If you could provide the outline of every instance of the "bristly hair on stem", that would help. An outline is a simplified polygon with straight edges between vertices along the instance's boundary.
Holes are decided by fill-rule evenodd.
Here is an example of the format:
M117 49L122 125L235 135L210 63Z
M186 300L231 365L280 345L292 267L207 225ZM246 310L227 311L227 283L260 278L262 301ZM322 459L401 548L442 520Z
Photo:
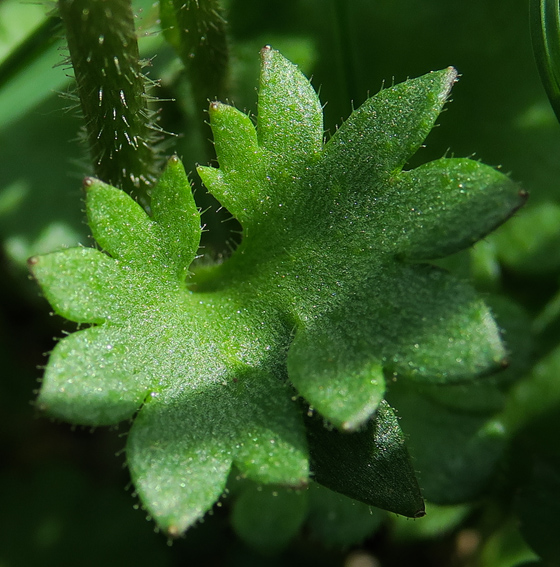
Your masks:
M187 70L197 111L205 121L209 100L219 100L224 101L228 98L229 82L229 51L226 32L226 24L218 0L160 0L160 13L163 31L166 38L174 48Z
M95 175L105 182L121 188L140 202L144 208L149 209L150 197L150 188L157 178L158 164L156 146L161 137L161 131L154 119L154 112L148 108L149 97L146 92L149 81L142 73L132 9L130 0L58 0L58 7L64 26L81 106L84 117L88 142Z

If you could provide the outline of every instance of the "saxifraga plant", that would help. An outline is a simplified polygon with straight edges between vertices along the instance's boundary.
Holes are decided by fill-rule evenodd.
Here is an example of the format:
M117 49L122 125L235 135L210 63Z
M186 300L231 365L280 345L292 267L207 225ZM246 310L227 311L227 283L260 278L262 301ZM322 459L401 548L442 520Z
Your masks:
M99 248L71 248L30 259L31 269L56 313L85 327L60 340L50 355L37 404L47 415L76 424L99 426L133 420L125 450L133 482L145 508L166 533L177 536L202 517L223 494L230 471L259 483L304 489L310 479L362 502L414 518L424 514L423 502L400 425L385 396L387 382L441 384L469 382L506 366L506 351L491 312L470 286L427 262L467 248L495 228L523 204L526 196L508 177L471 159L443 158L408 171L403 168L431 130L458 75L452 67L382 90L354 112L326 143L324 137L321 103L309 82L294 65L268 46L262 50L257 123L230 105L212 101L209 110L219 168L199 167L198 172L207 188L243 226L243 241L225 262L213 265L196 264L201 228L189 181L178 158L172 157L156 185L149 189L149 214L130 195L100 179L85 179L87 220Z

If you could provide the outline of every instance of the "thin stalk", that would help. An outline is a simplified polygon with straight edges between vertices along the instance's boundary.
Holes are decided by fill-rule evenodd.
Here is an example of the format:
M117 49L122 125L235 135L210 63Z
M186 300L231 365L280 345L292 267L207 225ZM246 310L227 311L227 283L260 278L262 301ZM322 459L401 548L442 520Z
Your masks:
M65 29L79 97L84 117L88 142L96 176L102 180L124 190L138 200L145 208L149 208L149 191L157 176L156 156L154 147L159 135L152 119L145 88L146 80L142 73L130 0L59 0L58 5Z
M534 52L537 65L544 87L557 118L560 122L560 5L558 0L531 0L530 6L531 24L531 32Z
M167 39L175 48L187 71L192 88L197 112L207 112L209 100L225 100L228 92L229 68L229 53L225 23L218 0L161 0L160 6L162 26Z

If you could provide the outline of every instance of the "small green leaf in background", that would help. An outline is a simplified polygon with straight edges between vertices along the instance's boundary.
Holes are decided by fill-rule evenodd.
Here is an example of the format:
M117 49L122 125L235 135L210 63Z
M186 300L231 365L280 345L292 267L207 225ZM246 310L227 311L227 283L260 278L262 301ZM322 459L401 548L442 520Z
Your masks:
M320 539L327 547L346 547L358 544L370 536L380 527L387 516L385 512L344 496L339 493L332 491L317 483L312 483L309 490L309 515L307 521L314 537Z
M374 508L333 491L317 483L311 483L306 491L296 491L280 487L256 485L247 481L242 481L241 485L234 488L231 522L236 533L245 543L263 555L273 555L286 548L302 530L310 529L313 538L329 548L346 548L360 543L381 527L387 515L384 511Z
M427 538L434 539L448 534L456 530L472 511L472 505L466 504L447 506L440 506L426 501L426 516L419 521L411 521L407 518L400 516L392 517L390 527L392 539L400 544L405 543L423 540Z
M397 381L391 388L389 399L396 409L415 467L419 472L419 481L423 494L429 501L443 505L456 504L471 500L482 494L507 446L509 432L499 421L495 421L496 406L464 408L446 407L440 398L433 400L412 388ZM487 401L489 391L483 386L477 393L477 384L473 384L464 394L469 399L480 397Z
M305 519L308 499L306 491L288 491L271 487L250 486L238 497L234 505L231 519L234 530L244 541L264 555L273 555L285 547L294 536L298 533Z
M505 266L521 274L529 275L542 274L546 275L556 273L560 266L560 256L558 251L560 247L560 206L552 202L548 202L536 205L526 210L511 222L507 224L492 237L491 241L495 249L498 260Z
M536 561L539 557L531 550L523 539L518 528L518 521L511 517L493 530L491 535L485 540L482 548L478 554L477 561L481 567L523 567L527 561L532 566L532 561Z

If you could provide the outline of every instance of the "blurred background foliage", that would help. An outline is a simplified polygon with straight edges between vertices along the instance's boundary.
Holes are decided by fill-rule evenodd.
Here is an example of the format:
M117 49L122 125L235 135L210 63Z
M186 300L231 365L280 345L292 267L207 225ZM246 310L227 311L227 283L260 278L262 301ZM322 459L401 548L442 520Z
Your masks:
M296 62L317 88L324 104L327 136L369 95L386 85L452 65L462 74L444 114L411 166L447 155L475 157L510 174L531 196L526 209L474 249L445 261L446 267L473 281L494 309L511 352L511 366L505 373L475 385L416 391L391 388L389 396L398 409L429 505L427 518L412 521L382 513L314 485L306 496L265 490L232 478L229 494L208 518L171 547L135 507L136 499L124 490L128 480L121 454L124 430L72 431L68 425L37 419L31 404L45 358L63 322L50 318L47 305L29 279L25 263L30 255L90 241L84 220L81 178L89 172L86 148L79 142L80 112L71 96L72 87L60 23L48 15L49 6L0 0L0 319L1 416L0 443L0 567L40 565L223 565L420 566L511 567L525 565L559 565L560 427L560 128L543 90L532 54L527 0L341 0L223 0L231 52L230 103L254 113L260 48L268 43ZM178 152L188 170L212 160L209 133L193 100L187 75L158 27L158 12L151 0L135 0L141 57L150 58L149 77L161 81L155 93L161 101L161 127L180 136L169 136L165 153ZM219 253L229 235L212 207L205 217L212 230L208 245ZM204 194L193 174L197 197L204 203Z

